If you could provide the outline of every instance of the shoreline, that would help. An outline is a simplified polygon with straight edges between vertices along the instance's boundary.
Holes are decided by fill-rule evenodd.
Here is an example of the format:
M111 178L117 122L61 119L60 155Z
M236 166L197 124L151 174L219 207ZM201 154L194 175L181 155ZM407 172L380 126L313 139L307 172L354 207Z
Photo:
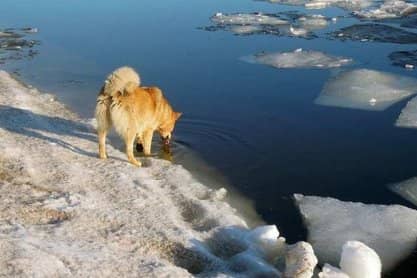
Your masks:
M232 234L241 235L243 242L229 248L237 248L236 255L249 250L247 239L251 232L246 223L225 200L226 189L212 190L202 184L181 166L160 159L144 158L145 167L138 169L127 163L124 154L110 145L108 147L109 159L101 160L96 157L97 140L93 128L49 94L45 94L16 80L6 72L0 70L0 146L4 150L0 157L1 194L4 199L1 205L0 242L5 255L0 260L1 274L12 276L21 272L24 276L54 274L60 276L76 275L97 276L123 275L130 276L156 276L163 274L181 277L202 273L229 272L235 262L216 256L216 251L229 242ZM279 272L269 264L263 252L255 254L245 260L253 263L261 261L265 266L258 269L242 269L241 273L272 273L275 277Z

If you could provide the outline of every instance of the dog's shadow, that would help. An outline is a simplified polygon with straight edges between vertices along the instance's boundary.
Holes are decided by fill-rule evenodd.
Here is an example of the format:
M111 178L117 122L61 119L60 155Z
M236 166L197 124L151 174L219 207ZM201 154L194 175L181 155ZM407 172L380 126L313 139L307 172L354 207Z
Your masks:
M96 136L93 133L92 128L90 128L85 124L70 120L58 117L53 117L34 113L29 110L8 106L0 105L0 128L29 137L28 141L31 137L41 139L60 146L82 155L93 157L97 157L96 153L88 151L63 140L63 139L49 136L45 133L57 134L56 135L77 137L81 139L97 142Z

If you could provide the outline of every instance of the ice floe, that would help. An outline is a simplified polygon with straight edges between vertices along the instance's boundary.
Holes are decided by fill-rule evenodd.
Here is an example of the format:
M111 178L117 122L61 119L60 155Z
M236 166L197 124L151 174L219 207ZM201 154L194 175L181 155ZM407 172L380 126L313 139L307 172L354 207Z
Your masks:
M0 51L2 51L0 54L0 64L4 63L8 60L18 60L23 58L32 57L38 53L31 48L40 43L36 40L25 38L28 34L36 33L38 30L35 28L23 28L21 29L12 29L0 30Z
M283 12L275 14L253 13L228 13L230 14L217 13L211 17L211 21L216 25L200 28L207 31L212 31L223 30L230 31L237 35L268 34L283 36L294 36L306 38L312 38L316 36L312 31L326 28L331 19L321 15L307 15L294 12Z
M331 6L339 7L348 10L353 11L363 9L372 5L372 1L370 0L312 0L305 3L305 7L309 9L322 9Z
M410 100L402 110L399 116L396 121L395 125L399 127L410 128L417 128L417 97L415 97Z
M410 15L417 12L417 6L414 4L399 0L387 0L379 6L380 7L367 10L358 11L354 12L355 15L364 18L375 19L379 19L396 18Z
M414 51L396 51L389 54L389 56L388 56L392 63L394 65L403 67L407 69L412 69L417 66L417 50L412 50Z
M348 58L334 56L330 55L317 51L305 50L301 49L297 49L289 52L282 52L268 53L262 52L258 54L251 56L242 58L246 61L263 64L277 68L332 68L339 67L350 64L352 60Z
M382 24L372 23L367 23L363 24L357 24L347 27L341 29L332 33L332 36L340 40L348 40L346 39L357 41L370 41L391 43L406 44L412 44L417 43L417 33L411 32L394 27Z
M325 84L320 95L315 101L316 104L348 108L371 110L383 110L395 103L413 94L417 93L417 79L368 69L358 69L355 70L343 72L332 78Z
M415 177L392 185L390 187L391 191L392 190L410 202L417 206L417 177ZM416 123L416 128L417 126L417 121Z
M374 249L381 259L383 271L391 269L400 261L409 255L415 249L417 233L417 211L400 205L369 205L357 202L344 202L333 198L329 198L313 196L304 196L300 194L296 194L295 199L308 230L308 241L311 243L318 258L321 263L329 263L336 265L338 261L340 250L347 241L360 241ZM342 271L351 274L346 269L347 265L361 264L361 259L350 260L345 259L345 263L341 263ZM368 257L370 267L378 265L376 257L373 255ZM354 249L348 252L353 254Z
M338 268L326 263L323 267L322 270L318 275L319 278L350 278L348 275Z

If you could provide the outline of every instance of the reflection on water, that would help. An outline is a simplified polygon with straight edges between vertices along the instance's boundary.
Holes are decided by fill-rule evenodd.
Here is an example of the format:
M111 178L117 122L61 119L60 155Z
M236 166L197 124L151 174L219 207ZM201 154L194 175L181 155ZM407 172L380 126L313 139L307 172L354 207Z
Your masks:
M172 156L159 154L191 170L204 182L217 188L229 183L255 203L256 209L266 222L277 225L289 242L306 238L306 231L291 197L293 193L334 197L342 200L382 204L400 204L415 208L411 203L391 192L385 185L417 176L417 134L415 130L394 127L394 123L408 100L400 100L383 111L375 112L321 106L314 103L328 80L340 72L336 69L280 69L242 62L239 58L257 53L275 53L298 49L319 51L333 56L351 58L355 63L348 70L363 68L415 78L415 71L392 65L387 55L399 51L414 52L417 39L415 30L402 28L415 25L415 15L375 22L371 20L363 22L346 10L334 7L314 10L305 9L306 1L293 0L279 1L232 1L210 0L199 1L179 0L166 2L146 0L105 1L93 0L87 2L82 0L62 1L2 0L2 9L9 11L0 17L0 27L15 26L36 26L40 33L33 34L42 44L35 47L40 52L33 60L8 63L2 66L10 71L19 70L24 80L49 92L55 92L59 98L86 118L92 118L97 93L107 74L122 65L129 65L139 70L145 86L155 85L161 88L173 107L185 113L175 129ZM238 24L217 24L209 20L215 15L250 15L252 21ZM287 24L255 24L260 14L271 16L269 23L283 19ZM356 1L326 1L347 8L352 8ZM197 27L211 25L210 30L224 29L231 32L207 32ZM373 8L380 6L379 1L364 1ZM122 148L120 139L113 135L112 142ZM154 152L159 153L160 147L155 140ZM278 5L283 2L301 6ZM263 35L272 32L280 35Z

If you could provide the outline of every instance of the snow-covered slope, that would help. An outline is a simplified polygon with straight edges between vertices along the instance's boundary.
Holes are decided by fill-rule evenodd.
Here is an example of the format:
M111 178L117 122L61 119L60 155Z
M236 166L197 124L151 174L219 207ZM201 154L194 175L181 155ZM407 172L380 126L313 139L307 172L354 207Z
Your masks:
M229 204L223 201L224 189L217 192L199 183L184 167L162 160L149 158L145 159L145 167L138 169L127 163L125 155L112 146L108 146L109 160L98 160L96 137L93 129L49 95L40 93L19 83L4 71L0 71L0 209L0 276L48 277L185 277L195 274L271 275L276 277L279 272L268 263L279 254L285 243L275 226L266 226L251 232L245 222ZM258 268L246 268L251 264Z

